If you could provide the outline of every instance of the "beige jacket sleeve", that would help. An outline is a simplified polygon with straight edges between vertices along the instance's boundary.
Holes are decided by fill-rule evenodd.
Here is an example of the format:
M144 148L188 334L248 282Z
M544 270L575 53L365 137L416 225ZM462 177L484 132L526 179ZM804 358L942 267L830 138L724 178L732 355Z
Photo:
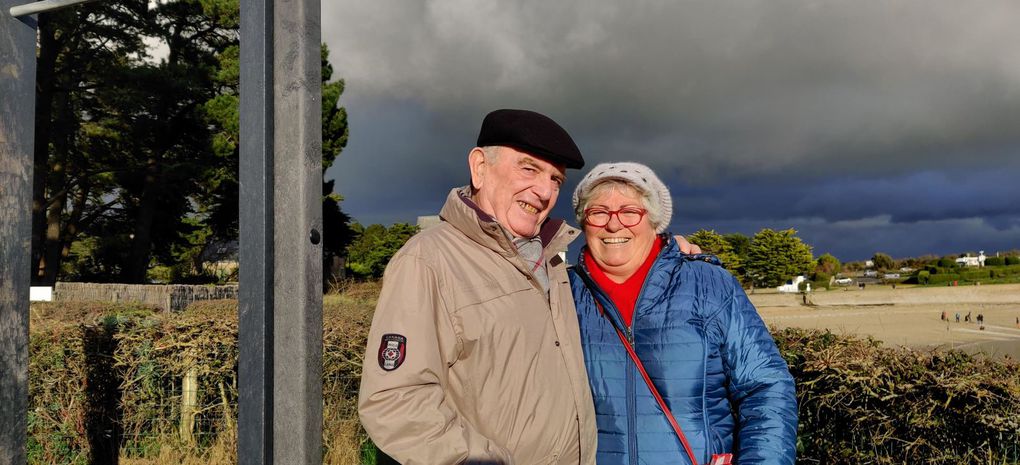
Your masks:
M511 464L511 456L506 450L480 434L461 418L447 392L448 383L447 368L457 358L458 344L442 295L443 285L435 273L416 256L398 253L388 265L368 339L359 400L359 413L362 424L375 444L383 451L404 465L481 463L490 464ZM379 360L380 347L386 334L397 334L406 338L403 361L394 370L384 370Z

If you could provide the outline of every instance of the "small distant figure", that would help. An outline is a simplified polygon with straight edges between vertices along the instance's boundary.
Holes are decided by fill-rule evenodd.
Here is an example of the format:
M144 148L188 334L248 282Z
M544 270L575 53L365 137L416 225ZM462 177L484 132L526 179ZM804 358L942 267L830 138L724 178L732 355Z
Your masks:
M979 313L976 318L978 324L983 326L984 321L984 317L983 314Z
M957 312L955 314L955 319L956 323L959 323L961 318L960 314L961 313ZM1020 318L1017 319L1020 320Z
M896 283L892 283L892 289L895 290L896 288Z
M965 317L965 320L964 320L966 323L970 323L971 321L971 312L968 312Z
M943 321L946 321L947 319L947 313L946 311L942 311L940 319Z
M1016 327L1019 328L1020 328L1020 317L1017 317L1016 320Z

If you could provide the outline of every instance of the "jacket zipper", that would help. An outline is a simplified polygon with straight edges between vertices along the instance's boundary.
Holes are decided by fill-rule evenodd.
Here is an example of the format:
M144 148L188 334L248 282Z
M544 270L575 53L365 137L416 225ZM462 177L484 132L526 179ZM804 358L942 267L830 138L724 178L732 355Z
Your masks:
M705 463L709 463L710 458L712 451L712 440L710 422L707 409L707 382L708 334L707 323L703 327L704 336L702 337L703 357L702 398L703 417L705 436L705 454L703 459Z
M634 371L636 368L631 361L628 365L627 377L628 409L627 421L628 425L628 440L630 463L632 465L638 465L638 457L636 433L636 403L635 380Z
M637 367L628 355L628 367L626 379L628 410L627 420L628 424L628 433L629 461L631 465L638 465L638 458L636 434L636 406L635 371ZM636 352L633 328L637 318L638 305L641 301L648 281L648 277L652 274L655 268L654 263L642 285L635 303L631 324L624 325L625 335L628 341ZM619 311L601 288L595 285L599 292L604 296L609 305L623 321ZM665 240L665 244L656 257L656 263L670 246L670 240ZM587 272L586 265L578 266L578 272L585 274L588 280L594 281ZM593 292L592 299L597 299Z
M636 427L636 394L635 371L637 368L633 361L630 360L627 379L628 385L628 419L631 465L638 465L638 455ZM649 270L636 298L630 324L625 326L627 339L637 355L633 328L636 322L638 315L638 309L648 282L648 277L651 276L655 268L654 263ZM657 262L669 246L668 240L665 245L659 252L656 257L655 262Z

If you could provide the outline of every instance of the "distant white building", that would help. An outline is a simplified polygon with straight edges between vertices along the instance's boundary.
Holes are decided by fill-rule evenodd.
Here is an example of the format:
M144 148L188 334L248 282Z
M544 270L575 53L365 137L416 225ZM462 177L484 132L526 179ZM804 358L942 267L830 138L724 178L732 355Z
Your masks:
M980 251L978 256L972 258L968 253L966 256L957 258L955 261L958 264L962 266L973 267L983 267L985 263L986 257L983 251Z
M796 277L792 280L788 280L786 284L778 286L777 289L778 292L791 293L795 293L800 292L799 284L807 280L805 276L801 275ZM806 285L806 291L809 292L811 291L810 283L808 282Z

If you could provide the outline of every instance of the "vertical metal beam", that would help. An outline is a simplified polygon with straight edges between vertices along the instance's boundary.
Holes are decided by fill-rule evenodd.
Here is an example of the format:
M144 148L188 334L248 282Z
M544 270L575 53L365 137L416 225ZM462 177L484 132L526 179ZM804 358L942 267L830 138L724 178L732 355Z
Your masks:
M320 0L274 0L274 142L275 264L274 327L276 339L274 347L275 406L274 427L274 465L322 464L322 241L322 192L321 55Z
M273 455L273 322L274 218L273 185L273 55L272 0L241 0L240 5L241 22L240 119L239 201L240 248L239 253L239 380L238 463L244 465L271 465Z
M29 288L32 189L36 58L36 30L34 17L18 20L6 13L14 2L10 0L0 0L0 465L26 463L28 386Z
M241 207L240 374L240 413L238 455L240 464L321 464L322 398L322 373L321 118L320 8L319 0L243 0L241 39Z

